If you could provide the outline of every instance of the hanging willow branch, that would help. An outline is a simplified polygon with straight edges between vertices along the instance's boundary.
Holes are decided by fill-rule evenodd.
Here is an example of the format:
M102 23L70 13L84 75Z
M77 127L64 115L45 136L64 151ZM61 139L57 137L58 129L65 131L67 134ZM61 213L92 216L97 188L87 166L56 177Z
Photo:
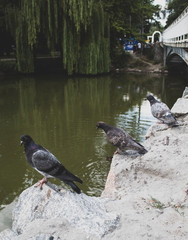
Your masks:
M37 47L40 42L39 35L42 34L43 38L46 39L46 44L50 52L57 50L61 51L62 61L62 68L66 70L69 75L74 73L93 74L108 72L110 64L109 43L109 23L108 18L105 13L101 2L92 0L21 0L17 6L7 6L7 22L12 33L16 41L17 65L20 72L34 72L34 52L37 53ZM14 23L13 19L17 19Z

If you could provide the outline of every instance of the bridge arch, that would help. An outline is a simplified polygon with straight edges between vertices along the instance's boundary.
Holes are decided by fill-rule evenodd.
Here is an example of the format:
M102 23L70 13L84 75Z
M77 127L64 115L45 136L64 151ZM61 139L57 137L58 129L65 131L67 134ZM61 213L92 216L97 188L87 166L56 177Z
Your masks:
M162 35L160 31L154 31L154 33L152 35L152 43L154 43L154 38L155 34L159 34L159 42L163 41L162 40Z
M174 20L170 26L168 26L168 28L163 31L162 37L162 41L161 46L163 47L164 51L164 66L170 64L175 66L174 70L176 70L176 65L186 65L186 69L188 65L188 50L187 52L188 44L188 24L187 26L188 18L188 5L184 10L178 17L178 18Z
M173 52L173 51L167 56L166 60L166 64L169 70L169 71L176 72L180 72L185 70L187 66L186 61L180 54L176 53Z
M166 48L166 60L169 61L177 59L176 60L177 64L178 62L182 62L182 61L186 63L188 66L188 54L186 50L187 49L181 48L176 48L168 46L164 47Z
M167 61L170 62L183 63L183 62L186 63L185 59L179 54L173 52L167 56Z

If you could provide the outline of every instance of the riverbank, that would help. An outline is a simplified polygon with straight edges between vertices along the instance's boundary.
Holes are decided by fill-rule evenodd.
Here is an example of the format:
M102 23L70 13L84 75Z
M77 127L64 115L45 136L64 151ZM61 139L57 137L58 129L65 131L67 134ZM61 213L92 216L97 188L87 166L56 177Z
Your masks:
M126 63L124 67L121 66L117 68L116 67L112 67L111 71L114 72L114 71L119 72L127 72L152 73L168 73L168 72L164 67L162 63L155 63L151 61L150 61L145 57L142 55L130 54ZM61 61L59 56L54 56L56 57L41 57L36 59L36 73L41 72L45 73L46 71L50 72L54 72L65 73L62 68ZM1 58L0 61L0 75L9 74L19 74L16 69L16 59L14 58Z
M139 56L133 53L132 55L131 53L131 57L126 66L121 68L116 68L115 71L118 72L129 72L150 73L158 73L167 74L168 72L169 71L165 68L164 67L162 63L153 63L150 61L145 57L141 55L139 55Z
M146 141L143 144L148 151L144 156L130 157L117 154L113 157L105 188L102 197L89 197L84 194L78 195L67 190L60 192L54 190L52 186L45 185L42 192L37 188L31 187L23 191L13 212L13 222L12 229L8 229L0 233L0 240L47 240L68 239L72 240L77 239L88 239L92 240L99 239L119 239L142 240L151 239L172 240L170 239L184 240L188 239L188 197L187 193L188 185L187 173L188 157L187 145L188 135L188 99L185 94L184 98L178 99L172 110L178 117L178 121L182 123L179 127L173 128L168 128L163 124L153 125L148 132Z
M172 110L178 117L178 121L183 125L175 128L168 128L163 124L157 124L152 126L149 130L144 145L149 152L143 156L135 157L128 157L116 155L113 158L110 171L107 180L105 189L102 196L114 199L114 202L109 203L107 206L108 211L117 212L120 216L120 226L110 235L110 239L128 239L132 240L137 239L141 240L150 239L154 239L169 240L173 239L178 240L184 240L188 239L188 231L187 227L188 223L188 180L187 176L188 156L187 144L188 140L188 98L180 98L175 104ZM105 239L109 239L106 235Z

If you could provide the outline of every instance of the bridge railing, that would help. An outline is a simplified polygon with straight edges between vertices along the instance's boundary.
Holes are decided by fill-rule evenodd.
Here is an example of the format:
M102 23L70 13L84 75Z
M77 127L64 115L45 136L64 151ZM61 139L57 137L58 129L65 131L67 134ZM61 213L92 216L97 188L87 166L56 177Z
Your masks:
M187 6L184 10L174 22L163 32L162 37L163 44L168 46L179 47L188 47L188 8Z

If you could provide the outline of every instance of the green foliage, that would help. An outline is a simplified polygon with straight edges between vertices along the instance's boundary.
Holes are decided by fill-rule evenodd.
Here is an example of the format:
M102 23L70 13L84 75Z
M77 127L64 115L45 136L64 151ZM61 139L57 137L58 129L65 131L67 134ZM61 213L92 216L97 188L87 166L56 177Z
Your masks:
M0 72L11 73L17 72L16 71L16 65L15 61L12 61L8 60L6 61L0 61Z
M144 49L144 56L149 60L153 60L154 58L154 53L153 48L148 48Z
M185 207L186 206L180 203L178 204L176 206L176 204L173 206L176 211L182 216L184 216L184 212L182 211Z
M70 75L74 73L89 74L94 74L106 72L110 71L110 57L114 56L113 50L117 46L118 38L126 35L129 37L133 36L138 39L143 40L151 27L151 20L154 20L154 15L159 15L159 5L153 6L153 0L140 0L136 1L122 0L43 0L0 0L0 13L3 6L6 23L10 32L14 39L16 44L17 67L20 72L35 72L34 59L41 49L47 51L52 54L56 51L60 51L62 60L62 67ZM118 62L116 58L113 62Z
M168 5L168 9L170 13L168 17L166 27L168 27L181 13L188 5L188 4L187 0L174 0L170 1Z
M123 36L126 35L129 39L129 37L133 36L137 38L140 36L142 40L146 39L144 38L145 33L148 33L151 26L151 24L149 20L151 20L155 21L154 16L158 16L159 14L159 9L160 11L159 5L154 6L153 4L154 0L139 0L135 1L125 0L103 0L105 10L107 11L110 17L111 29L111 49L113 49L117 44L118 39Z
M55 51L60 51L62 58L62 68L66 70L69 75L74 73L93 74L108 72L110 67L109 38L109 21L107 16L100 1L88 0L32 0L18 0L19 4L7 4L6 9L8 26L16 42L16 47L18 71L23 72L34 72L34 53L36 54L38 49L43 45L47 47L51 53Z
M158 200L152 197L151 200L151 206L156 208L161 209L165 208L165 205Z
M125 52L125 50L120 46L116 48L115 48L112 53L112 66L115 68L122 68L127 66L131 58L131 55L129 53Z

